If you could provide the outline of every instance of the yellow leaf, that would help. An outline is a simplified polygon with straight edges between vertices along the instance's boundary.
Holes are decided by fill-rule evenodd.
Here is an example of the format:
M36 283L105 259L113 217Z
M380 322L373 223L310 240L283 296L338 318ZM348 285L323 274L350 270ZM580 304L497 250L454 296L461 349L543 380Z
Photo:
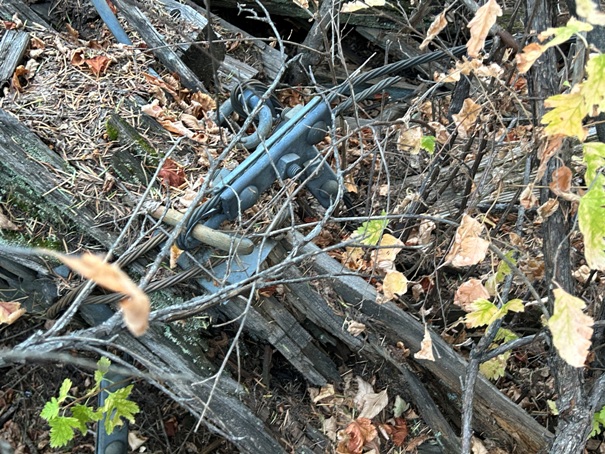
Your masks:
M601 54L591 56L586 64L586 71L587 77L582 86L582 92L585 98L587 98L588 108L592 116L596 116L599 112L605 112L605 55Z
M541 123L546 125L544 132L548 136L561 134L567 136L576 136L580 141L584 141L587 136L587 130L583 127L582 122L588 113L588 107L585 98L581 92L577 91L576 92L557 95L549 97L545 101L545 106L552 109L542 117Z
M483 46L489 31L496 22L496 18L502 16L502 10L495 0L489 0L486 4L480 7L476 12L474 17L467 26L470 30L471 36L467 44L468 53L472 58L477 57Z
M462 219L462 221L456 232L454 242L449 252L445 258L445 261L450 263L456 267L470 266L479 263L485 258L489 244L489 242L479 237L484 228L483 225L471 217L465 214Z
M138 336L144 334L148 327L148 321L150 310L149 298L117 265L104 262L102 258L88 253L77 257L72 257L51 251L46 251L60 260L65 264L84 277L109 290L127 295L120 303L126 325L133 335Z
M504 376L506 367L507 361L511 354L511 352L509 351L497 356L481 364L480 365L480 371L484 376L490 380L496 380Z
M437 15L429 27L427 32L427 36L419 46L420 50L424 50L433 39L446 27L448 23L446 17L447 10L444 10L441 14Z
M553 337L553 342L561 358L573 367L583 367L589 352L593 330L593 319L582 312L586 305L583 300L573 296L561 289L553 290L555 298L554 311L552 316L547 323Z
M404 295L407 291L407 278L400 272L391 270L387 272L387 273L383 281L382 291L386 299L390 300L394 299L396 295Z
M474 301L469 307L473 310L465 315L465 322L469 328L473 328L491 324L495 320L498 318L499 311L496 305L486 299L481 298Z
M425 333L422 341L421 342L421 348L418 352L414 354L414 358L418 359L422 359L430 361L435 361L433 350L432 346L433 346L431 337L427 326L425 324Z
M578 16L586 19L590 23L594 25L605 25L605 14L599 10L594 2L590 0L576 0L575 4L576 6L576 12Z

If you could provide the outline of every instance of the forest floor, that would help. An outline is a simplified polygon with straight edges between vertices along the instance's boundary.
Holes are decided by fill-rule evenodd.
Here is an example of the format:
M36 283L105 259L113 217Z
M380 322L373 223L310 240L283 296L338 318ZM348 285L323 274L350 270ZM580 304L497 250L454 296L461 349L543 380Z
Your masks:
M470 292L482 292L476 280L499 286L508 274L496 255L468 268L454 267L449 259L457 221L469 206L481 217L491 242L506 252L515 250L517 269L544 295L541 226L547 213L531 201L522 224L517 226L520 195L535 171L523 173L532 145L526 80L514 72L514 61L506 54L497 66L486 66L486 79L476 81L469 94L483 110L477 114L465 103L459 120L450 116L453 82L432 85L433 73L448 70L439 63L406 73L406 84L420 88L391 105L384 94L362 102L320 147L327 149L333 140L342 140L344 182L353 207L343 208L340 217L353 220L325 222L314 242L342 264L344 270L366 277L380 295L426 323L464 359L485 331L484 326L472 326L465 317ZM65 190L81 198L82 205L95 206L98 224L116 233L127 226L130 207L124 194L142 195L146 185L113 174L114 155L128 147L113 141L106 121L111 112L129 120L141 132L145 123L125 97L144 99L143 112L157 119L169 134L142 133L157 151L174 148L174 137L187 136L189 145L179 144L159 177L165 182L153 195L157 200L172 199L174 208L186 210L202 184L205 173L234 133L218 130L209 113L228 96L226 89L215 96L193 95L176 78L164 71L162 80L150 76L150 68L160 69L139 39L133 48L113 44L113 38L89 6L78 7L79 2L58 2L53 15L72 20L56 30L36 29L23 69L6 89L0 104L78 170L78 178L65 178ZM225 358L238 327L229 325L198 332L217 368L225 361L227 373L247 389L246 406L283 437L282 442L294 452L300 434L314 430L331 444L324 450L345 454L423 452L440 452L434 433L405 398L401 383L381 369L382 363L371 363L350 351L330 350L342 379L337 385L314 386L266 341L245 333L239 340L238 357ZM0 440L8 441L17 453L95 452L93 431L77 436L66 449L51 449L49 427L39 414L67 377L74 383L69 393L81 396L94 380L94 372L84 367L41 363L15 365L0 376ZM142 409L130 428L129 441L134 452L165 453L236 453L234 445L205 429L187 410L143 380L137 380L131 397ZM557 397L546 344L535 341L481 368L501 391L547 429L554 432L556 418L549 406ZM10 196L2 201L1 221L9 219L15 230L4 229L9 240L73 253L103 249L89 238L69 230L60 231L49 221L38 219L10 204ZM539 305L527 291L526 281L516 277L507 282L508 297L530 302L523 313L510 313L506 318L506 329L520 339L544 331ZM580 294L590 303L589 311L596 312L605 288L604 276L591 274L583 262L581 234L574 232L572 265ZM10 325L0 327L0 348L12 348L35 332L53 324L34 310ZM371 56L370 65L380 65L386 57L380 48L348 29L344 50L350 72ZM394 239L392 244L375 242L373 252L345 245L364 220L385 212L393 218L383 226L365 224ZM281 188L272 188L242 223L247 232L259 233L278 212ZM262 70L259 53L247 40L216 25L216 31L226 38L226 54ZM371 428L378 433L356 448L349 443L354 429L351 425L370 400L378 409ZM290 216L305 234L321 219L321 209L301 195ZM314 87L280 86L274 95L288 108L309 101ZM473 453L506 453L508 448L477 433ZM437 146L448 150L438 157L420 146L420 138L431 133ZM306 31L283 20L276 28L291 41ZM383 326L349 322L348 331L363 336L366 329L379 334ZM320 293L331 298L337 312L343 304L328 285L314 284ZM167 19L157 27L175 43L181 38ZM392 271L406 275L406 292L385 278ZM422 205L414 223L401 216L412 203ZM231 170L247 156L243 152L229 157L222 166ZM454 427L459 428L460 417L456 410L441 408ZM427 372L414 366L415 373L438 389L440 384ZM393 352L404 360L412 355L406 345L394 344ZM177 290L184 301L196 294L194 287L184 284ZM278 299L284 298L282 287L258 290ZM590 452L605 452L598 437L589 442ZM153 170L159 158L151 155L143 166ZM59 282L60 291L74 284L74 276ZM76 317L70 329L82 328L86 322ZM437 187L428 195L419 196L422 186ZM463 44L456 35L449 44ZM244 18L234 25L245 28ZM328 65L317 70L328 74ZM447 127L456 124L456 135ZM149 3L147 13L157 8ZM136 238L135 228L127 236Z

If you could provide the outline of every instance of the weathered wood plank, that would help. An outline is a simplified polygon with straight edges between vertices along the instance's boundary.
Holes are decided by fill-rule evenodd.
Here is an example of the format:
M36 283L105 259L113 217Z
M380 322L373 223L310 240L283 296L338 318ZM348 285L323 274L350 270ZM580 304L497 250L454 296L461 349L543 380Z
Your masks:
M15 15L21 20L27 23L33 24L37 24L45 28L51 28L49 24L38 14L33 10L30 7L27 3L22 0L5 0L0 2L0 16L5 20L12 20L13 16Z
M331 360L313 344L313 338L296 320L293 316L283 309L279 310L279 303L271 298L264 298L258 308L249 307L247 316L245 320L245 331L254 337L270 343L312 384L321 386L340 379L337 368ZM246 301L242 298L235 298L225 305L220 306L219 309L228 319L239 320L246 307Z
M106 248L110 247L116 239L114 235L98 227L95 218L95 213L86 207L78 206L78 202L74 196L62 188L57 176L49 171L49 167L70 175L76 171L71 167L14 117L0 108L0 192L14 195L21 204L32 207L36 211L59 225L69 224L88 236L93 238Z
M7 30L2 38L0 42L0 86L9 80L12 76L17 66L21 61L29 44L30 36L28 32L17 30Z
M189 67L187 67L172 48L166 43L164 39L153 26L138 7L127 0L115 0L115 3L119 10L119 13L123 15L131 26L142 38L149 47L158 60L169 70L179 75L182 84L191 90L206 93L208 92L203 83Z
M137 338L125 333L118 336L115 342L146 368L151 376L150 381L198 418L205 414L203 422L209 430L223 437L235 445L241 452L257 454L258 452L277 453L286 452L265 427L263 422L252 413L242 401L246 391L224 372L214 387L216 369L211 362L202 357L191 358L161 333L162 328L157 326L151 328L144 336ZM91 322L97 322L97 314L91 314L92 307L82 307L85 317ZM107 316L113 315L112 311L107 307Z
M212 82L213 75L211 72L213 66L210 61L211 58L217 58L216 66L220 82L229 91L233 90L238 84L253 78L258 74L258 70L249 65L234 58L229 55L224 55L224 43L214 43L215 47L222 47L221 51L215 53L219 55L207 55L208 49L198 50L197 46L206 44L207 35L203 32L201 36L195 36L191 34L188 37L191 43L183 43L179 48L183 60L198 76L203 77L201 73ZM171 16L177 12L182 18L195 25L200 30L205 30L208 24L208 20L202 13L191 6L180 3L173 0L160 0L169 12ZM217 41L220 41L221 37L217 35ZM201 39L202 43L198 43ZM203 82L207 82L205 78Z
M319 248L311 243L303 247L303 252L316 254L312 264L313 269L327 280L335 291L349 304L357 308L361 313L382 324L390 330L393 338L401 341L414 353L418 352L424 335L424 325L409 314L403 311L395 303L376 304L376 292L373 286L360 277L349 273L341 265L326 254L319 254ZM480 376L476 382L474 408L476 416L473 421L475 430L499 441L519 453L536 453L546 448L552 438L552 434L504 395L488 380ZM432 340L436 361L414 360L420 365L436 377L452 392L461 395L461 377L465 375L466 361L454 352L448 344L438 336L433 335Z

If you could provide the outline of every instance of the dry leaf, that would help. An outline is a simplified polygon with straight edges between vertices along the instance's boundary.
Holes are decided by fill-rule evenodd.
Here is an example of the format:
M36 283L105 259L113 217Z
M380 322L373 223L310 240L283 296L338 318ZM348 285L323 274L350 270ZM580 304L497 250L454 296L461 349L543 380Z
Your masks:
M551 198L537 209L538 214L544 219L548 218L550 216L555 213L559 206L559 202L557 199L553 199Z
M150 310L149 298L117 265L104 262L102 258L91 254L84 254L79 257L71 257L52 251L45 251L59 260L84 277L109 290L127 295L120 304L126 326L134 336L139 336L145 333L147 329Z
M421 147L421 143L423 136L423 132L421 127L415 127L409 128L404 126L400 128L399 134L397 142L397 150L399 151L406 152L412 155L417 155L420 151Z
M79 39L79 32L75 29L68 23L66 23L66 27L69 35L76 39Z
M447 75L441 75L438 81L448 83L459 82L461 75L468 75L475 71L479 68L483 66L482 60L476 59L472 59L468 60L465 56L463 59L464 60L456 62L455 67L449 70Z
M308 0L293 0L295 4L302 8L307 10L309 9L309 5Z
M377 431L375 427L369 419L359 417L348 425L341 436L342 440L337 447L337 452L341 454L361 454L365 444L375 439L377 435Z
M472 454L489 454L489 452L485 447L479 438L473 436L471 440L471 450Z
M579 201L581 197L571 192L572 171L565 165L554 170L551 177L551 182L549 185L550 190L555 194L565 200L572 201Z
M482 224L468 215L464 214L462 221L456 232L454 242L450 250L445 259L445 261L456 267L470 266L479 263L485 258L489 244L489 242L479 237L484 228Z
M141 111L146 114L154 118L159 118L164 115L164 108L159 105L159 101L156 99L157 100L153 100L151 104L148 104L141 107Z
M139 451L138 451L144 444L148 439L148 437L142 437L139 433L131 431L128 432L128 438L127 436L129 447L131 452L141 452Z
M344 185L347 192L357 194L358 192L358 187L356 183L355 184L355 179L353 175L351 174L347 174L344 179Z
M537 205L538 201L537 197L533 193L534 184L531 183L523 190L521 194L519 199L520 203L525 209L529 209Z
M96 77L100 77L101 75L105 73L112 60L107 57L102 55L99 55L85 60L84 62L91 70Z
M313 403L317 403L325 399L332 398L335 394L335 390L333 384L329 384L322 387L319 392L316 396L312 398Z
M425 219L421 221L418 232L418 240L417 245L426 245L431 243L431 236L432 232L436 229L436 223L430 220Z
M384 234L381 239L378 245L379 249L372 251L372 259L376 266L382 269L389 269L393 267L393 262L398 254L402 249L404 245L402 241L390 234Z
M183 185L186 181L186 176L184 171L182 167L177 164L174 160L168 158L164 163L161 170L158 172L158 176L162 181L165 186L169 187L173 187L177 188Z
M10 230L15 231L19 229L0 209L0 230Z
M21 308L21 303L17 302L6 302L0 301L0 324L7 324L9 325L13 323L23 315L27 311L23 308Z
M375 393L372 386L360 377L355 376L358 386L358 390L354 398L354 402L356 406L360 411L359 417L372 419L382 411L388 405L388 397L386 389L379 393Z
M538 156L540 163L535 180L533 181L537 181L541 180L546 170L548 162L552 157L558 153L562 146L564 137L560 135L556 135L554 136L549 136L539 149L538 152Z
M457 114L452 115L452 117L462 138L468 138L469 133L476 122L478 116L481 111L481 106L475 103L472 99L468 98L464 100L462 110Z
M177 244L173 244L170 249L170 269L175 269L177 265L177 262L180 256L180 255L184 252L175 245Z
M211 111L216 109L216 101L209 95L202 93L198 91L194 93L191 97L192 105L195 101L195 103L199 104L200 108L205 112ZM199 119L199 115L195 115L198 117Z
M338 424L337 417L333 416L332 417L324 419L322 423L322 432L333 442L337 441L337 432Z
M504 70L496 63L492 63L486 66L483 62L482 64L474 69L474 74L479 77L492 78L499 78L503 74Z
M194 131L199 131L203 129L204 129L204 127L198 120L194 115L188 114L185 113L180 116L180 119L183 124L190 129Z
M352 13L364 9L377 6L385 6L385 0L367 0L363 1L359 0L348 2L343 5L341 9L341 13Z
M189 138L193 138L194 133L190 130L180 121L172 121L164 119L158 119L159 123L168 131Z
M420 45L419 48L420 50L424 50L433 39L446 27L448 23L446 17L447 10L445 10L435 18L429 27L427 32L427 36Z
M460 285L455 294L454 303L467 312L471 312L473 309L469 306L478 299L490 299L490 294L486 288L479 279L472 278Z
M366 328L365 324L355 321L349 321L348 323L347 330L351 335L356 336L364 332Z
M382 290L386 300L390 301L390 300L394 299L396 295L402 295L406 293L408 288L407 287L408 282L406 276L400 272L393 270L389 270L386 275L383 281Z
M29 70L22 65L16 67L11 79L11 84L14 89L19 92L23 92L24 88L28 85Z
M485 40L491 28L496 22L496 18L502 16L502 10L495 0L490 0L477 10L474 17L467 26L470 30L471 37L467 44L468 55L474 58L478 56L485 43Z
M591 268L584 264L579 267L578 270L574 271L572 274L580 283L585 284L592 273ZM593 278L593 281L596 277L596 274Z
M522 74L526 73L540 56L542 55L546 48L537 43L530 43L524 47L522 52L517 54L516 58L517 66L519 73Z
M394 429L391 435L392 440L394 445L400 448L407 437L408 433L408 428L407 423L405 419L400 417L395 417L394 420L395 424L394 425ZM406 450L405 452L411 452Z
M369 393L364 395L362 399L362 405L359 417L371 419L378 415L388 404L388 395L386 390L384 390L379 393Z
M450 139L450 135L446 127L442 124L438 122L432 121L427 124L435 130L436 141L442 145L447 143Z
M433 346L431 337L427 326L425 324L425 333L422 341L421 342L421 348L418 352L414 354L414 358L418 359L422 359L430 361L435 361L432 346Z
M571 188L572 171L567 166L563 166L554 170L552 174L552 180L549 186L552 192L558 195L565 192L569 192Z

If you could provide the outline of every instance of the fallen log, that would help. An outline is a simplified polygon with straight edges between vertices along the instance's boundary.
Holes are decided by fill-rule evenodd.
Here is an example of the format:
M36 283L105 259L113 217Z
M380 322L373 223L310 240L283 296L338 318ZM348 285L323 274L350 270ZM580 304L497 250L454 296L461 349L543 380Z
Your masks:
M313 254L314 258L311 263L312 269L330 284L331 288L346 302L373 321L380 323L389 330L389 337L393 343L401 341L414 353L419 352L424 333L424 325L391 302L383 304L376 304L377 295L374 287L358 276L351 274L340 264L312 244L308 244L303 249L303 254ZM551 442L553 435L501 392L484 377L478 376L475 392L473 428L479 433L496 440L513 452L526 453L535 453L543 451ZM431 335L436 361L414 360L416 364L429 372L452 392L461 396L461 379L465 373L466 363L440 336ZM291 244L302 239L298 236L290 240ZM454 402L450 404L462 405Z

